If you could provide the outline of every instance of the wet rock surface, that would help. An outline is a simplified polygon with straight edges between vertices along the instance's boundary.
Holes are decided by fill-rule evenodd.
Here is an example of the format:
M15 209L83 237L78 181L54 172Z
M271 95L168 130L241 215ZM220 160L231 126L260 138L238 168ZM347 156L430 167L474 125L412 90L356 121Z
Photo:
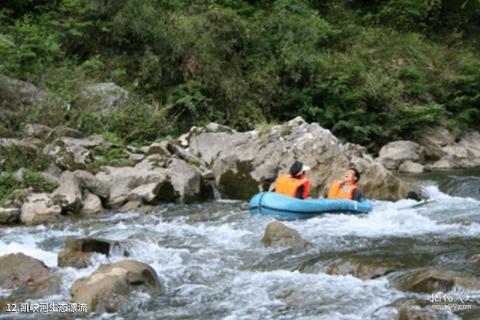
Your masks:
M71 288L72 302L82 303L86 303L89 312L117 312L123 309L128 309L128 296L135 290L144 290L161 294L164 290L155 272L149 265L133 260L124 260L113 264L101 266L100 268L87 278L83 278L76 281Z

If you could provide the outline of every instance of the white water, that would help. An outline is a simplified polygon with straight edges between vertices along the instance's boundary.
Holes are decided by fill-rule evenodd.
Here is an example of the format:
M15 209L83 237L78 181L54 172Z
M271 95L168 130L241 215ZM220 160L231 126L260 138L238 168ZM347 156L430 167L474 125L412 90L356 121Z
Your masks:
M69 288L76 279L90 275L100 264L123 260L121 256L107 257L97 254L88 269L58 268L56 261L66 239L90 237L121 241L133 259L147 263L153 267L166 287L166 294L161 297L137 296L132 304L132 312L122 318L138 318L251 319L393 319L397 311L389 305L401 297L425 297L420 295L402 292L392 287L387 277L371 280L361 280L352 276L302 273L292 270L304 260L328 252L366 251L378 241L401 241L397 239L421 239L426 244L457 238L480 240L480 201L449 196L432 187L428 190L433 200L424 204L409 200L390 202L377 201L373 212L366 216L344 215L328 215L303 221L283 222L299 232L314 247L296 253L279 247L264 247L260 241L266 226L273 219L249 215L240 209L239 202L226 202L187 207L182 211L174 206L168 206L149 216L134 214L116 214L74 224L58 224L47 227L28 227L1 229L0 242L0 255L18 252L37 258L62 276L62 290L53 296L37 299L36 302L69 302ZM449 319L459 318L447 312ZM473 296L480 296L474 291L468 291Z

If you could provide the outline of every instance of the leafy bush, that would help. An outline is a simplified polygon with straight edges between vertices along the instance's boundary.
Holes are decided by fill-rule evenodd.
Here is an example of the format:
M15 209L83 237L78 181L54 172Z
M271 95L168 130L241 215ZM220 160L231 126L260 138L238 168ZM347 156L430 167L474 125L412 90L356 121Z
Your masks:
M18 195L18 191L22 189L30 188L34 192L52 192L57 186L57 184L51 181L47 180L39 173L34 171L28 170L24 170L21 179L16 179L14 172L4 172L0 174L0 206L11 200L15 199Z

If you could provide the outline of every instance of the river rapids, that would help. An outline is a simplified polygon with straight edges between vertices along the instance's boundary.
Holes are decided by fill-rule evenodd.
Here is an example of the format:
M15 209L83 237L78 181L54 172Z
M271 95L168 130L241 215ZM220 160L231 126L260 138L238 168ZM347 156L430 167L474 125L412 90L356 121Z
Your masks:
M480 278L480 267L471 261L471 257L480 253L480 178L475 176L443 174L431 183L425 190L431 198L426 201L403 200L395 202L374 201L374 211L364 216L332 214L305 220L283 222L288 226L296 230L314 246L300 250L277 247L265 247L260 240L271 218L249 215L244 201L220 201L190 205L163 205L150 215L110 212L95 218L64 221L46 226L0 228L0 255L19 252L41 260L61 276L61 290L28 302L70 302L69 288L76 279L88 276L101 265L125 259L120 252L112 252L110 258L100 254L95 255L88 269L58 268L56 259L67 239L89 237L119 241L132 259L144 262L154 268L167 291L163 295L149 296L143 293L135 295L125 313L118 314L51 315L47 318L72 319L80 318L103 319L342 319L397 319L399 313L394 302L404 299L425 300L426 308L435 319L477 319L473 316L448 310L427 309L431 295L400 290L396 283L411 270L427 267L436 267ZM380 261L392 267L392 271L378 277L364 280L350 275L330 275L324 272L324 266L339 258L360 257L365 260ZM453 288L454 292L470 298L470 304L477 309L480 299L480 289ZM2 313L0 319L42 318L38 315ZM0 294L0 299L10 293L4 290Z

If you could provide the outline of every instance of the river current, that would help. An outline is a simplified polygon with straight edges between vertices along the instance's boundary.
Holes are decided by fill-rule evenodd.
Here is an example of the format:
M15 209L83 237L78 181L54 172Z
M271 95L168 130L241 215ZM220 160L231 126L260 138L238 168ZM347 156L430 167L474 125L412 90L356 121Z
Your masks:
M155 269L167 292L159 297L137 293L125 313L109 315L91 314L77 318L112 319L338 319L344 320L371 319L397 319L398 311L393 304L400 299L410 298L425 301L427 305L431 295L402 291L394 284L404 275L419 268L437 267L480 278L480 267L471 261L472 256L480 253L480 200L475 193L457 192L461 187L470 192L473 185L478 192L478 177L465 175L443 175L424 189L431 198L427 201L402 200L396 202L374 201L374 211L364 216L331 214L306 220L283 222L288 226L297 230L312 246L306 249L296 250L280 247L265 247L260 241L267 225L274 219L249 215L245 201L217 201L203 204L159 206L153 214L145 215L133 212L124 214L110 212L95 218L65 221L45 226L0 228L0 255L19 252L39 259L61 276L61 291L27 302L69 302L69 288L76 279L91 275L100 265L126 259L120 254L113 252L111 256L95 255L91 267L83 269L57 267L57 257L67 239L89 237L119 241L129 253L129 258L145 262ZM359 257L383 262L393 266L393 271L376 278L363 280L350 275L330 275L324 272L324 266L338 258ZM480 300L480 289L453 288L463 295L468 296L475 308ZM448 310L431 310L436 319L462 319L462 315ZM0 314L0 319L39 318L38 315L16 314ZM49 318L74 319L71 315L49 315ZM0 297L8 295L7 291L0 291Z

